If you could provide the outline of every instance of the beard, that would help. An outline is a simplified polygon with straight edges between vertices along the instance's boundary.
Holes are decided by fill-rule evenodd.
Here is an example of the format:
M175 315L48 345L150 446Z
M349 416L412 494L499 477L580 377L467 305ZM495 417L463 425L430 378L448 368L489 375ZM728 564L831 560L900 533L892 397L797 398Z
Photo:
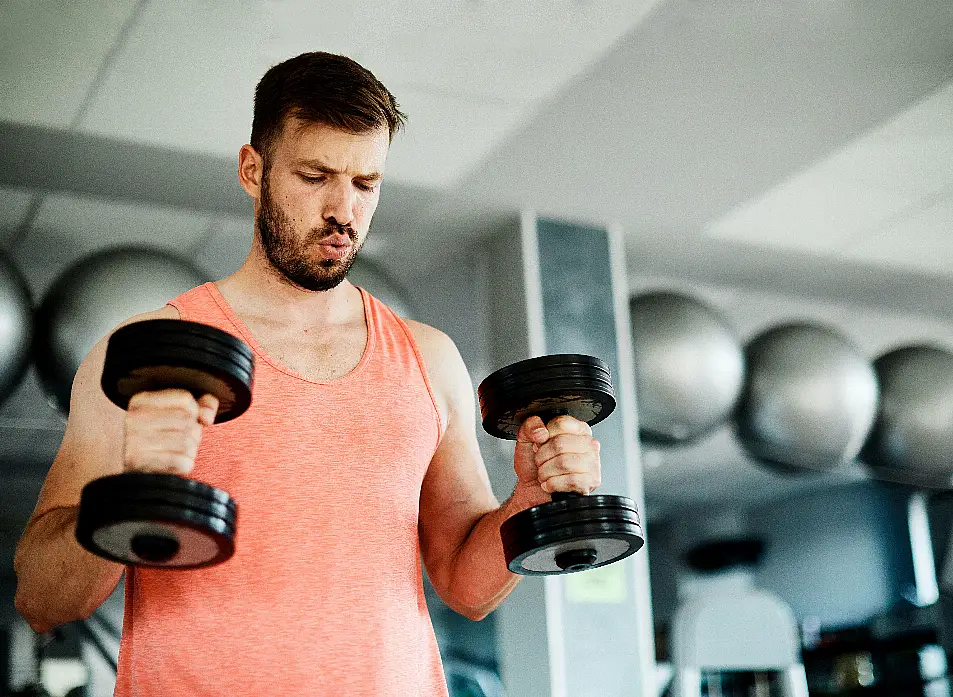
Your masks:
M259 211L256 220L256 228L267 258L280 279L295 286L311 291L328 291L338 286L346 277L362 245L357 244L358 232L348 225L341 225L334 221L328 221L322 227L312 229L302 240L297 238L293 224L289 217L271 197L266 174L263 178ZM352 246L350 254L342 259L313 259L309 252L326 238L336 234L344 234L350 239Z

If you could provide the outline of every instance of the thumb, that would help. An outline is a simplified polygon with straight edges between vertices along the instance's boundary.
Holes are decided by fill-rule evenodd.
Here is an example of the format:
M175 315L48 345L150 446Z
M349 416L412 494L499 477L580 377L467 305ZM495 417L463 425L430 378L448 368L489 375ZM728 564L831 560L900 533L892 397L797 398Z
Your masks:
M210 394L205 394L198 399L199 411L198 422L204 426L209 426L213 424L217 415L218 411L219 402L218 398Z
M520 484L538 484L538 471L535 460L535 455L539 445L546 442L549 438L549 432L541 418L533 415L522 424L517 434L517 442L514 455L514 467Z

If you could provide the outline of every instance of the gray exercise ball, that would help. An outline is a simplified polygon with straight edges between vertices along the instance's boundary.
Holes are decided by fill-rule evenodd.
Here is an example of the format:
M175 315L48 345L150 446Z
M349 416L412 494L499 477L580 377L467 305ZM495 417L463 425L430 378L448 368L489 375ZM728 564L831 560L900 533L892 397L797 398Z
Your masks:
M633 350L637 389L640 434L645 441L663 444L688 442L708 433L729 420L741 391L744 373L744 352L735 331L716 311L696 299L673 292L654 292L630 298L630 310Z
M34 347L34 361L44 386L64 411L68 411L71 386L76 370L90 349L120 323L137 314L158 309L181 293L206 281L204 274L191 264L168 252L138 247L121 247L98 252L77 261L61 274L46 293L37 311Z
M12 262L4 254L0 252L0 405L13 393L20 382L29 364L31 339L33 328L33 315L31 298L26 282Z
M405 290L385 271L378 264L359 256L355 261L348 273L348 280L355 285L363 288L390 307L400 317L414 319L414 314L412 305Z
M880 384L881 398L874 427L861 453L861 458L876 476L893 481L925 486L947 488L953 486L953 354L940 348L929 346L907 346L890 351L876 360L874 366Z
M790 324L771 329L755 337L746 348L747 372L743 391L736 415L737 435L745 450L757 460L787 471L826 471L856 457L873 424L878 402L878 383L871 363L852 342L833 329L805 324Z

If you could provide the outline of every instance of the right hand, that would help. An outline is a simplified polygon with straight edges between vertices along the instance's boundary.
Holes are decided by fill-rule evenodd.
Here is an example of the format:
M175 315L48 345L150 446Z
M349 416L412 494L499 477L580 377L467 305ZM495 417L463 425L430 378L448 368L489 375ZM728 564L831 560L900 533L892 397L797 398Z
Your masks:
M188 476L193 469L204 426L214 423L218 408L218 399L208 393L197 400L188 391L181 389L139 392L131 398L126 412L123 465L125 471L164 473Z

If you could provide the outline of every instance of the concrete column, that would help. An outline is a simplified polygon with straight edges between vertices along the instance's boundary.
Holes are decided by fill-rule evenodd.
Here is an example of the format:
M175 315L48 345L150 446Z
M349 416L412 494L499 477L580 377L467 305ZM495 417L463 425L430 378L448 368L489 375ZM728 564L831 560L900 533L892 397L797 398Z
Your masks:
M520 359L554 353L582 353L597 356L610 365L617 401L617 411L593 429L602 444L603 484L600 493L624 495L634 499L645 516L639 448L623 245L619 231L537 219L533 213L527 213L494 240L494 271L490 293L495 352L499 367ZM643 549L631 558L599 569L575 574L526 578L498 612L500 664L508 694L531 697L653 697L656 693L647 550ZM490 468L496 489L506 488L496 479L506 470L503 464ZM509 485L512 489L512 467L510 459Z

